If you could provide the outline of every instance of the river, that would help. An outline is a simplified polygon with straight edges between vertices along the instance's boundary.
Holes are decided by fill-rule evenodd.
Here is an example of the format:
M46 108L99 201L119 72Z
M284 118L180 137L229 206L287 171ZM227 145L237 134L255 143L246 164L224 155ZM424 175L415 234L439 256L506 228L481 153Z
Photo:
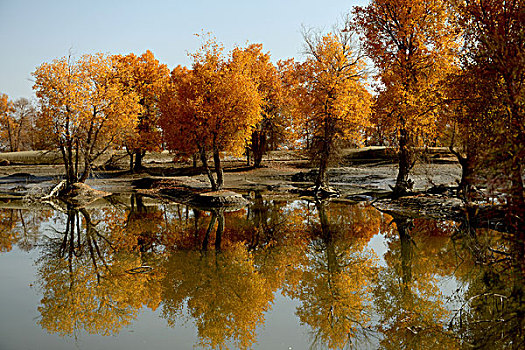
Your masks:
M369 205L329 201L315 202L302 199L282 200L253 195L247 207L231 211L224 210L206 211L184 205L157 201L134 194L128 197L118 196L81 210L63 204L61 208L31 207L4 202L0 214L0 349L216 349L341 349L346 348L369 349L521 348L524 343L523 258L514 254L519 244L508 234L481 228L471 229L467 223L395 217L382 213Z

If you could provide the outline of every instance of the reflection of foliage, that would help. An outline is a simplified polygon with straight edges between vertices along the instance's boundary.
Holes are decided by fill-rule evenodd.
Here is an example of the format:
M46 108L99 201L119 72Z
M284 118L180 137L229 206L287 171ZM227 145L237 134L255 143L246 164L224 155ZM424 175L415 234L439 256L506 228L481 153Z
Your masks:
M412 349L457 348L455 341L445 329L445 322L450 315L444 304L444 297L439 288L439 275L445 276L454 272L454 264L446 261L455 261L455 256L451 250L447 250L446 244L450 240L442 235L442 230L424 220L414 220L402 218L394 218L397 230L390 233L389 251L384 255L388 266L380 272L377 285L374 292L376 307L381 317L379 329L385 336L381 343L382 348L389 349Z
M524 243L510 240L511 235L488 230L468 229L468 225L420 219L391 219L369 207L339 203L268 200L257 194L248 208L234 212L205 212L182 205L167 204L150 206L144 198L134 194L131 207L123 211L114 207L94 210L68 210L67 215L13 210L0 211L1 237L16 237L1 243L4 250L13 245L40 245L43 253L37 263L43 297L39 309L41 316L39 323L45 330L62 335L76 335L81 333L115 334L134 319L142 307L157 308L163 300L162 314L171 326L184 319L197 327L200 345L213 348L249 348L255 344L257 328L261 326L277 291L298 301L297 316L312 332L315 346L333 348L363 344L372 332L380 337L378 348L395 349L458 348L464 346L495 348L520 348L524 344L523 265L516 259ZM383 234L388 244L383 264L379 265L367 245L375 234ZM40 226L46 230L45 245L37 241ZM455 293L447 300L444 294L454 284ZM53 235L52 227L64 227Z
M248 348L255 342L255 330L264 320L264 312L268 310L275 291L285 284L291 289L297 284L301 274L299 267L304 264L307 240L304 229L304 218L299 211L287 206L285 202L267 201L257 194L254 200L255 204L246 210L228 213L217 211L209 213L194 210L192 220L182 219L180 215L168 215L173 219L166 225L171 232L167 236L179 236L171 241L172 252L166 269L164 315L170 324L175 324L185 307L189 310L189 317L193 318L199 332L200 344L215 348L225 348L230 341L237 348Z
M51 212L47 210L39 211L33 211L16 209L0 209L0 252L6 252L11 251L13 244L17 244L20 249L25 250L30 250L36 243L38 239L38 229L42 222L48 218L51 214Z
M468 288L464 294L459 297L464 301L450 324L463 342L476 348L491 349L501 348L516 349L521 349L525 347L525 303L524 299L525 289L524 279L525 263L522 255L518 253L523 249L523 242L505 239L505 235L495 231L485 230L478 230L462 235L459 239L459 244L465 247L461 253L470 255L478 263L470 270Z
M11 251L13 244L17 242L18 238L18 234L13 231L17 221L14 211L13 210L0 210L0 252L6 252Z
M251 255L244 246L237 244L218 252L182 251L175 252L170 256L167 267L167 276L164 282L165 291L163 309L163 315L170 325L174 325L182 314L183 308L187 307L189 315L193 318L198 330L201 345L217 348L223 348L227 340L234 341L236 348L249 348L255 340L256 327L264 322L264 312L268 310L273 295L262 275L256 271Z
M158 274L131 274L126 272L141 265L140 255L132 250L128 250L113 244L112 232L100 232L87 210L76 211L69 208L67 213L66 228L59 238L50 238L45 250L45 254L38 260L40 283L44 295L39 308L42 317L39 323L46 330L63 335L73 335L82 330L92 334L99 333L105 335L116 333L136 316L139 309L144 305L155 309L159 304L160 290L154 286Z
M302 322L308 324L314 332L314 344L325 343L331 348L340 348L351 343L359 334L364 332L370 321L370 315L367 311L371 302L372 283L376 273L376 260L372 252L365 247L371 236L378 231L379 220L367 221L366 209L356 206L331 206L327 208L325 203L316 202L320 222L311 222L310 227L313 237L307 256L308 260L303 268L302 279L298 287L290 294L301 301L301 306L296 312Z
M259 271L266 277L266 283L270 284L273 290L279 289L292 290L297 286L301 278L302 272L301 267L305 265L307 260L306 254L310 236L306 230L305 221L305 212L303 207L296 207L285 202L271 201L265 201L262 197L257 195L254 204L250 209L248 217L253 226L248 245L254 255L254 259Z

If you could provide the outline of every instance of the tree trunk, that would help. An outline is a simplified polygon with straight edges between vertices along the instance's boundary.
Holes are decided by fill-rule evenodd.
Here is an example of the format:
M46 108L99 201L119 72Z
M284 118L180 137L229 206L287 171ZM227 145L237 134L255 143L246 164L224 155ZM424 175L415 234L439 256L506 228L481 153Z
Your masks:
M84 170L78 182L84 183L86 181L90 174L92 169L91 168L92 164L91 163L90 155L86 154L84 156ZM77 152L78 154L78 149Z
M315 189L318 190L322 188L327 186L327 177L326 173L327 173L328 162L326 158L322 157L319 164L318 175L315 182Z
M75 168L74 164L73 147L70 139L67 141L66 154L66 185L67 189L70 189L72 184L76 182L77 182L77 178L78 174Z
M214 148L213 153L214 165L217 179L216 190L222 190L223 186L223 170L221 164L220 153L216 146Z
M266 141L267 137L265 132L261 130L255 130L252 134L252 148L254 167L259 168L261 167L263 156L266 151Z
M197 168L197 164L199 156L197 151L197 153L192 154L192 166L194 169Z
M145 155L146 151L142 149L139 149L135 150L135 158L134 171L139 171L143 170L143 158Z
M521 161L518 156L514 154L511 161L512 161L510 172L511 183L509 203L509 224L523 237L516 237L519 238L525 238L525 211L524 188L522 176L522 166Z
M222 235L224 231L224 219L225 221L224 214L224 213L221 209L217 214L218 222L215 239L215 248L216 252L221 251Z
M217 185L214 178L212 173L209 167L206 150L204 148L200 148L200 156L203 167L210 181L211 186L213 191L217 191Z
M319 164L318 175L315 182L315 189L316 191L320 189L328 186L328 182L327 173L329 159L330 153L330 143L324 140L322 145L322 149L319 156Z
M453 155L455 155L461 167L462 172L460 182L458 186L458 194L468 201L468 196L470 191L472 176L474 172L473 166L473 156L471 151L471 147L467 146L466 154L465 156L461 155L458 151L454 150L452 144L449 149Z
M408 194L412 186L409 176L410 170L412 166L411 151L409 148L409 138L408 131L403 128L400 130L399 145L400 148L399 153L399 165L398 174L395 186L393 190L392 197L397 198Z
M129 157L130 157L129 170L132 174L134 170L134 153L132 153L128 152Z
M69 182L71 181L70 177L69 162L67 152L65 147L64 146L60 146L60 150L62 155L63 162L65 170L66 178L66 188L70 188L71 183Z
M14 131L11 124L12 124L10 120L7 120L7 125L9 142L9 146L10 152L14 152L14 142L15 144L14 135Z

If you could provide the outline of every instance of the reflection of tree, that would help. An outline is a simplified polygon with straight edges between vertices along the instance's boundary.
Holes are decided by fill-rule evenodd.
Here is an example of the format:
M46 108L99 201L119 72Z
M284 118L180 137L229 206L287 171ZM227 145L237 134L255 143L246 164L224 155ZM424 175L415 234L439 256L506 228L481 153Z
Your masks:
M77 211L68 206L64 232L58 232L58 237L50 238L38 263L39 269L40 284L44 295L39 308L41 315L39 323L47 331L65 335L72 335L84 330L91 334L99 333L105 335L116 333L136 316L139 308L145 305L155 309L159 303L158 288L152 288L157 274L128 273L142 264L140 256L117 243L122 232L118 230L103 232L99 229L100 223L93 220L91 213L84 209ZM102 213L101 219L110 214Z
M2 209L0 212L0 252L6 252L11 251L12 247L18 240L18 235L16 231L14 233L14 229L17 223L18 218L14 210L10 210Z
M260 273L265 276L267 284L271 285L272 290L283 289L285 293L296 288L302 276L302 266L306 265L307 258L306 254L310 236L306 229L307 207L301 206L296 206L294 202L290 203L272 200L265 200L260 194L256 194L252 205L249 209L246 222L251 225L251 229L247 230L247 242L249 251L253 254L255 263Z
M366 244L373 234L378 232L378 227L371 218L365 214L366 208L354 206L334 206L330 209L325 202L315 202L320 221L311 223L313 238L307 255L308 260L305 266L301 282L292 295L302 302L296 313L302 322L309 325L313 329L314 343L326 344L330 348L341 348L353 342L359 334L363 334L370 321L370 315L367 310L370 303L371 284L376 273L375 260L372 253L366 248Z
M477 349L525 349L525 262L522 253L524 241L517 241L512 237L495 231L478 229L468 232L459 238L459 243L466 248L461 251L462 255L470 254L477 264L470 270L468 289L462 297L463 303L450 323L452 327L464 344Z
M417 349L454 348L458 346L445 328L445 322L448 318L449 312L444 305L444 297L438 288L438 274L452 274L454 270L453 264L440 262L445 259L453 259L453 254L442 256L442 252L447 250L444 244L450 240L442 236L433 236L438 230L427 232L423 229L434 226L425 226L426 221L397 217L393 217L397 230L390 235L389 251L385 255L387 266L379 273L379 279L374 291L376 306L380 319L379 331L385 335L380 346L386 349Z
M255 342L257 326L264 322L264 312L268 310L273 299L273 293L287 281L291 285L297 284L300 262L305 259L304 253L307 240L304 235L304 217L288 207L285 203L264 200L262 196L256 195L253 205L246 210L229 212L219 209L209 212L193 211L193 224L189 224L175 215L168 226L172 231L168 234L179 238L172 241L172 250L166 269L163 315L167 318L169 324L174 325L184 310L188 309L188 316L196 324L201 345L217 348L228 347L228 343L232 343L234 348L248 348Z
M254 343L256 327L264 322L264 312L268 309L273 298L273 293L268 287L263 276L256 271L251 255L243 245L237 244L217 252L197 251L193 250L185 251L176 251L171 254L167 267L167 275L164 282L164 292L163 315L170 325L174 325L182 314L185 306L188 310L188 314L193 318L197 328L201 345L217 348L224 348L227 341L232 341L236 348L248 348Z
M48 210L36 211L32 210L10 209L0 209L0 252L6 252L11 250L15 243L20 249L28 251L32 249L38 240L38 229L43 221L47 219L52 213Z

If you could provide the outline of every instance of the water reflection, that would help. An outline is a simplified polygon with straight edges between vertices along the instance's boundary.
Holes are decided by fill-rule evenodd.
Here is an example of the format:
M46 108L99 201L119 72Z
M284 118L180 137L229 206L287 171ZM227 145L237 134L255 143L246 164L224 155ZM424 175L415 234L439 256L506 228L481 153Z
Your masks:
M524 285L525 262L522 254L523 242L508 234L486 230L469 231L457 241L465 248L462 252L472 252L472 259L476 262L468 272L468 285L461 299L462 303L450 322L450 327L458 336L462 344L479 348L499 348L520 349L525 348L525 304Z
M386 234L388 241L388 250L385 255L386 267L380 271L377 285L374 289L374 300L379 319L378 329L382 334L381 347L387 349L412 349L457 348L458 344L454 335L448 332L446 326L452 311L446 305L447 297L441 287L445 279L453 277L456 259L454 248L448 245L450 241L446 232L452 227L447 225L435 226L435 222L398 217L393 217Z
M234 212L206 211L182 205L152 203L147 198L134 194L128 199L89 209L65 207L63 211L0 209L0 252L6 252L17 246L26 250L39 249L37 285L41 294L38 324L49 333L75 337L81 333L115 335L134 320L143 308L155 309L171 328L183 324L194 325L198 337L194 344L209 348L256 348L258 331L263 325L278 292L297 302L296 317L310 332L312 346L323 348L366 347L387 349L482 348L520 348L524 346L523 259L520 255L524 245L510 235L485 229L473 229L469 224L387 216L370 207L343 203L269 200L258 194L248 208ZM372 237L380 237L386 245L385 256L377 256L370 242Z
M371 250L366 247L371 236L378 233L379 228L373 214L377 217L377 212L367 209L354 206L346 207L342 206L331 209L327 203L319 201L315 203L316 215L310 217L306 228L311 238L306 254L307 258L301 267L302 274L299 285L288 293L294 298L300 300L301 305L296 313L302 323L307 324L311 329L312 341L314 345L326 345L331 348L340 348L351 342L358 334L362 334L370 327L371 313L371 290L377 271L377 260Z
M137 316L139 308L146 306L155 309L160 304L160 290L157 285L161 274L161 269L154 269L152 273L144 274L133 274L134 269L143 265L140 241L143 230L133 230L133 225L129 225L130 231L122 229L121 223L131 224L132 210L126 220L110 210L101 210L89 211L85 209L76 210L68 206L64 214L55 219L54 232L47 231L48 237L44 243L42 256L37 262L40 288L43 295L39 309L41 317L38 322L45 330L62 335L76 335L81 331L96 334L108 335L117 333ZM62 232L56 227L63 227Z

